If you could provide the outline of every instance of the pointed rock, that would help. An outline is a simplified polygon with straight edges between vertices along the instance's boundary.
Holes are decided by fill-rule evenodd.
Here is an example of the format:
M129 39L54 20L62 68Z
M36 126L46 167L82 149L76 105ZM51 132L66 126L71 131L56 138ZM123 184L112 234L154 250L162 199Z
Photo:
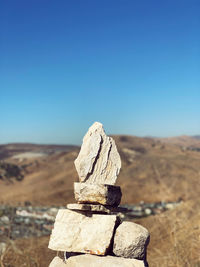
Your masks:
M107 136L104 131L102 123L96 122L90 127L83 140L83 143L81 147L80 153L75 161L75 166L78 173L80 182L94 183L101 184L107 184L114 185L117 179L117 174L118 176L121 166L121 160L114 141L112 138Z

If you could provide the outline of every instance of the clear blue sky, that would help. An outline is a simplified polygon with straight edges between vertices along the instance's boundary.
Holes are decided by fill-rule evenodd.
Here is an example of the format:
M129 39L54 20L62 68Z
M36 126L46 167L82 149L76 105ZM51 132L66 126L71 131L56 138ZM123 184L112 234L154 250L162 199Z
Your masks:
M102 122L107 133L112 134L126 134L142 136L172 136L186 134L191 135L200 134L200 0L141 0L27 0L3 0L0 5L0 143L17 142L58 143L70 143L79 144L88 127L95 121Z

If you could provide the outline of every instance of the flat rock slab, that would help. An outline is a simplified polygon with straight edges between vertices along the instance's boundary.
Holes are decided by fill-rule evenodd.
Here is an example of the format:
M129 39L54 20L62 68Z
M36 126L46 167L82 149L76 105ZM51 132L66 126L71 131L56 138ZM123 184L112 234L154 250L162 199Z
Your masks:
M130 211L126 208L120 207L107 206L95 204L85 204L73 203L71 204L67 204L67 209L72 210L84 211L88 211L102 213L108 213L106 214L114 213L125 212Z
M109 249L115 226L118 222L118 216L114 215L91 214L88 216L82 213L66 209L60 209L56 217L55 221L54 228L51 235L48 247L53 250L59 251L76 252L87 253L99 255L105 255Z
M66 266L73 267L143 267L145 266L143 261L138 260L134 259L128 259L110 256L106 256L102 257L91 255L82 255L78 256L71 257L67 260L66 265Z
M108 184L115 185L121 166L121 160L114 141L112 138L107 136L104 131L102 123L96 122L90 127L83 140L83 143L81 147L80 153L75 161L75 166L78 173L80 182L96 183L103 184Z
M113 251L116 256L118 256L128 258L145 259L146 257L146 249L149 242L149 240L150 236L148 230L142 226L132 222L122 222L118 227L115 234L114 238Z
M104 205L118 206L120 203L122 194L119 186L108 185L104 184L99 184L79 183L74 183L74 189L75 199L80 203L92 203L94 204L98 203Z
M65 267L68 265L59 257L58 256L54 257L54 258L50 264L49 267Z

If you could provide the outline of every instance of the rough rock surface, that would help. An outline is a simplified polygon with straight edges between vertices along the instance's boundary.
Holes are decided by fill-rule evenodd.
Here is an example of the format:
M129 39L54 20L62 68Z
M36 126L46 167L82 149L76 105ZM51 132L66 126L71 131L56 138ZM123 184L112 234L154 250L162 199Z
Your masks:
M53 250L61 251L76 252L88 253L100 255L105 255L110 246L111 240L112 239L115 226L118 221L117 215L90 214L88 216L82 213L65 209L60 209L57 214L54 226L50 239L48 247Z
M98 203L103 205L107 205L118 206L120 203L122 194L119 186L108 185L104 184L99 184L79 183L74 183L74 189L75 199L80 203L94 203L92 204Z
M104 131L102 123L95 122L89 129L83 139L83 143L81 147L80 153L75 161L75 166L78 173L80 182L96 183L103 184L109 184L114 185L117 179L117 174L118 176L121 166L121 160L114 141L112 138L107 136Z
M3 242L2 242L0 242L0 257L3 253L4 255L5 250L6 252L7 244Z
M121 207L105 206L96 204L86 204L74 203L70 203L72 204L67 204L67 209L72 210L87 211L103 213L108 213L106 214L121 212L126 212L130 211L126 208Z
M118 227L115 234L114 239L113 251L116 256L118 256L128 258L145 259L146 255L146 248L149 242L149 233L147 229L140 225L136 224L132 222L122 222Z
M50 267L65 267L68 265L59 257L58 256L54 257L54 258L51 262L49 266Z
M143 261L138 260L134 259L128 259L110 256L101 257L92 255L80 255L78 256L71 257L67 260L66 264L67 262L66 266L73 267L103 267L143 267L145 266Z

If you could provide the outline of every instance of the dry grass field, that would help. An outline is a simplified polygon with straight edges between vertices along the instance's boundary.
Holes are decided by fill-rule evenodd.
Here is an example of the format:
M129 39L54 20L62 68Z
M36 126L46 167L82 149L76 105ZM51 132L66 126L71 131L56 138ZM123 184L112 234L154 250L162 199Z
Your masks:
M186 266L200 267L200 213L199 209L200 203L200 153L198 150L200 146L200 140L197 138L185 137L170 139L141 138L130 136L114 136L122 159L122 167L118 182L122 189L123 196L122 203L134 204L142 201L147 202L172 201L182 200L181 204L177 207L160 214L154 215L145 218L134 220L149 229L151 236L151 240L148 249L148 261L150 267L182 267ZM20 146L18 145L1 146L1 159L7 162L21 166L26 166L24 170L24 178L21 182L14 179L8 181L0 180L0 204L21 205L28 201L33 205L65 205L74 201L73 192L73 182L79 180L73 162L80 149L76 147L62 148L57 149L50 147L46 156L30 158L30 157L21 159L13 156L25 152L47 152L43 146L33 146L25 144ZM55 253L47 249L49 237L45 237L13 240L7 240L7 247L1 257L1 267L41 266L47 266Z

